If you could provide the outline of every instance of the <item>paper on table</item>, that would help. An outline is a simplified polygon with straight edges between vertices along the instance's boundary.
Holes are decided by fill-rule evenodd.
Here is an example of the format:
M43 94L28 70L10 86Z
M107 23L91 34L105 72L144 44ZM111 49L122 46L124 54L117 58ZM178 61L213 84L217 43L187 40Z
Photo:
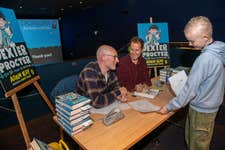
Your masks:
M130 106L126 103L122 103L117 100L116 101L109 105L105 107L97 109L93 107L90 109L90 113L106 114L107 114L114 108L120 108L122 110L130 109Z
M181 71L175 74L168 79L172 89L176 95L178 95L185 84L187 80L187 76L184 70Z

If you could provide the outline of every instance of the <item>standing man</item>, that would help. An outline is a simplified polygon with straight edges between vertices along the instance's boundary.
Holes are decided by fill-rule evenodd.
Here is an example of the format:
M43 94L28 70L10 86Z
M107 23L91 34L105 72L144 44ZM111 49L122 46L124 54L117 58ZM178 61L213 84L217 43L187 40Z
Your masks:
M136 91L140 92L145 88L152 85L151 84L150 77L148 72L147 65L145 60L142 56L143 47L144 43L143 40L137 37L133 37L130 41L130 53L127 55L121 58L117 69L117 73L120 84L120 85L125 87L130 91Z
M185 85L182 89L179 95L173 99L165 106L161 108L160 113L166 114L170 111L176 110L183 107L189 103L189 109L186 121L185 134L185 139L189 150L209 150L214 127L215 120L219 107L222 103L224 94L225 84L225 43L218 41L214 41L212 35L213 31L211 22L207 17L200 16L194 17L185 25L184 32L186 38L189 42L190 46L201 49L201 53L195 61L193 65L187 81Z
M92 99L91 104L93 107L100 108L108 105L112 103L117 99L123 102L127 101L127 92L126 88L122 87L119 86L119 84L118 79L114 70L116 69L116 64L119 62L117 52L114 48L108 45L103 45L98 48L96 55L97 57L97 61L88 63L80 73L77 85L77 92L82 95L86 96Z

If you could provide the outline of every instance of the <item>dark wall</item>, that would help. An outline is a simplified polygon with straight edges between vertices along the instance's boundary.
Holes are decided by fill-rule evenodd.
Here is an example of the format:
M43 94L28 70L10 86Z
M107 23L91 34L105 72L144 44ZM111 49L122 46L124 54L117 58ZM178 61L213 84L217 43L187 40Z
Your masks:
M203 15L209 17L214 26L214 35L215 39L225 41L225 17L224 13L225 5L225 1L221 0L193 0L185 1L171 0L167 1L163 0L159 0L155 1L151 0L107 0L104 4L91 8L87 8L80 12L75 14L65 14L62 18L61 23L62 41L65 58L77 58L89 55L94 55L98 46L103 43L108 43L118 49L126 44L132 36L137 35L137 23L145 23L149 22L149 17L153 17L153 22L168 22L169 30L169 35L170 41L185 41L183 30L184 26L189 19L194 16ZM97 35L95 31L98 31Z

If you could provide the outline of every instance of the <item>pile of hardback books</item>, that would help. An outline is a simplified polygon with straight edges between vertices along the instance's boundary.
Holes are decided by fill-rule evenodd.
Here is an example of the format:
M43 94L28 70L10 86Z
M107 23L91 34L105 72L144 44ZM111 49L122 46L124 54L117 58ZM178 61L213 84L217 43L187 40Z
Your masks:
M169 78L180 71L184 70L187 75L189 74L190 70L190 68L188 67L179 66L175 68L164 68L159 70L159 75L160 73L159 78L159 80L164 83L170 83L168 82L168 78Z
M159 81L160 81L164 83L168 83L168 78L170 77L173 70L172 68L162 68L164 69L160 69L159 72Z
M34 137L32 141L31 141L29 146L27 150L55 150L55 149L51 147L46 143Z
M56 96L55 103L56 101L56 112L58 120L58 122L65 131L72 136L73 135L82 131L92 125L93 121L90 117L90 115L89 111L91 107L89 104L90 103L91 99L73 92L68 93L63 95Z
M179 66L174 69L178 72L184 70L187 75L189 74L191 68L189 67Z

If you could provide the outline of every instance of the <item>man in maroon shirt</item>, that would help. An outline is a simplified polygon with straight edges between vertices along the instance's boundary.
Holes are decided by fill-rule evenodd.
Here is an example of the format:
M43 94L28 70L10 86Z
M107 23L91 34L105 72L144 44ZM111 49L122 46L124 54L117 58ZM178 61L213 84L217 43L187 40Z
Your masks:
M127 90L132 91L136 91L141 92L143 89L148 87L151 86L151 82L146 63L145 59L141 56L143 50L143 46L144 44L143 40L137 37L133 37L130 41L130 53L119 60L119 62L117 70L117 74L120 84L120 86L123 86L127 88Z

